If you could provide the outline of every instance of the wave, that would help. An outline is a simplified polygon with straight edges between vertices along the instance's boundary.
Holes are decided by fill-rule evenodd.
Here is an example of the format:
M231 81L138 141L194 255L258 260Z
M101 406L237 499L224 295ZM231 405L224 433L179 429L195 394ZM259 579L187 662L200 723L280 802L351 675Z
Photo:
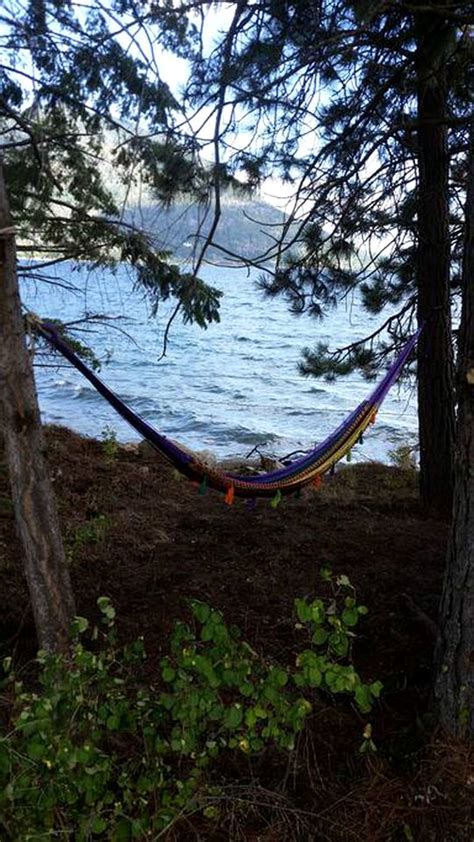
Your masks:
M306 394L324 394L328 392L328 390L323 387L320 387L314 386L304 390L305 395Z
M237 444L258 445L263 445L272 442L278 442L282 438L273 432L255 431L238 426L236 427L229 427L224 430L226 431L221 431L222 440L229 442L233 442Z
M113 281L119 292L115 303L108 302L111 316L115 306L135 321L129 332L135 335L140 347L132 345L121 333L96 334L94 345L99 356L113 344L113 357L109 368L104 366L102 376L124 400L166 434L180 438L192 448L208 447L223 456L258 445L275 443L275 450L309 449L315 436L323 439L370 390L362 379L355 375L328 385L322 381L308 383L297 375L296 366L301 348L323 340L332 345L346 336L354 340L371 326L371 319L360 310L360 331L347 324L348 314L337 310L326 320L323 332L309 319L291 320L283 302L265 302L253 288L251 279L238 275L243 283L235 283L235 277L225 278L222 285L230 292L222 298L221 323L211 325L205 334L195 327L174 323L167 356L159 361L166 314L164 310L158 323L150 320L143 302L130 294L131 280L118 272ZM52 421L64 423L89 435L98 435L106 422L116 428L120 439L130 440L134 434L93 389L71 370L61 367L61 371L38 369L36 373L42 411ZM367 437L368 451L383 459L394 444L416 440L416 418L413 409L407 411L406 396L399 401L395 390L389 396L379 416L379 422ZM49 286L38 294L34 307L55 317L73 321L80 316L81 302L62 296ZM101 297L89 285L88 310L101 309ZM214 285L220 286L221 274L217 269L208 269L208 276ZM105 270L100 273L103 288L110 274Z

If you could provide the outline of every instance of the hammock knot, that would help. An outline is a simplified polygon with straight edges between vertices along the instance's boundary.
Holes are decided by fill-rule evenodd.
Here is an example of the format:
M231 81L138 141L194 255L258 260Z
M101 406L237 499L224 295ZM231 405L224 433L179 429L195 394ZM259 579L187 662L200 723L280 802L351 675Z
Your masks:
M24 319L26 330L31 333L43 327L43 320L37 314L32 311L28 311L24 316Z

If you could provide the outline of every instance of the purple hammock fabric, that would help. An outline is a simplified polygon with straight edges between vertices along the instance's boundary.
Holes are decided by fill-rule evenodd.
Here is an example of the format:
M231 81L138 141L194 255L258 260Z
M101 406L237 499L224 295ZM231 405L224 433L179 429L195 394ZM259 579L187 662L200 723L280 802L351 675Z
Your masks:
M251 484L256 490L261 486L286 480L304 471L342 440L350 429L362 411L371 407L375 411L381 404L389 390L397 378L416 344L421 331L421 327L408 341L383 378L366 400L360 403L339 426L336 430L307 454L299 459L295 460L284 467L262 475L249 477L233 474L225 474L226 480ZM159 432L123 402L77 355L58 333L54 324L45 321L37 328L49 343L74 365L123 418L154 447L163 454L184 474L195 478L194 466L197 458L185 451ZM252 496L250 490L248 496Z

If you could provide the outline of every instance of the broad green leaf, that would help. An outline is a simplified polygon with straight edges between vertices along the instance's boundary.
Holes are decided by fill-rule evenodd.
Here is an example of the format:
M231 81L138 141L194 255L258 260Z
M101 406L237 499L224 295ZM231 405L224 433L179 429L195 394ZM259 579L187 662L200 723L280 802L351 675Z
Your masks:
M121 817L116 825L111 836L112 842L128 842L132 837L132 829L131 824L129 820Z
M99 834L103 832L107 829L107 822L104 818L97 816L92 821L90 828L93 833Z
M374 681L376 682L373 682L369 685L371 693L375 698L379 698L381 692L383 688L383 683L379 681Z
M345 625L350 627L354 626L358 623L359 617L359 613L356 608L346 608L342 613L342 620Z
M224 722L225 726L230 729L234 730L240 726L243 720L243 711L240 705L235 704L227 710L225 715Z
M311 608L309 604L303 599L295 599L295 606L298 619L303 623L311 621Z
M322 645L327 642L329 636L327 631L323 628L317 628L314 632L312 636L312 642L316 645Z
M355 700L359 708L363 713L367 713L371 710L372 702L372 696L371 691L369 687L365 685L359 685L355 690Z
M311 619L313 623L319 624L323 623L325 619L326 611L325 613L324 603L319 599L314 600L310 607L311 611Z
M208 642L214 639L215 634L215 630L213 624L208 621L202 626L201 633L201 638L204 642Z
M278 687L283 688L287 683L288 679L288 675L286 671L282 669L274 668L274 666L271 670L270 675L272 682L276 684Z
M329 637L329 644L334 653L344 658L347 654L349 649L349 641L347 635L339 632L334 632Z
M80 616L75 616L73 624L73 629L75 633L79 634L83 634L87 629L89 625L89 621L85 618Z
M36 760L43 758L46 753L47 749L45 743L40 739L31 739L26 746L26 752L29 757Z
M208 619L210 615L211 610L207 604L199 602L192 602L192 610L193 614L200 623L204 624Z
M310 686L315 687L320 687L322 680L322 674L318 668L314 667L310 667L308 671L308 677Z

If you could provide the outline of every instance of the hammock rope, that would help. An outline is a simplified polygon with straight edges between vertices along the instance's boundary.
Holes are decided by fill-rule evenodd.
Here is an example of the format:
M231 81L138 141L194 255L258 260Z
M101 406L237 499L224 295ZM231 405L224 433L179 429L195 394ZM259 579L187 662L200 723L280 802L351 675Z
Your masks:
M307 454L283 467L265 474L250 477L225 472L204 463L197 456L182 448L159 432L118 397L78 356L59 334L55 325L34 317L35 329L80 372L125 420L181 473L199 485L200 494L211 488L225 493L225 502L230 506L236 497L250 498L272 497L272 505L276 507L281 499L282 495L296 493L303 487L310 484L320 485L324 474L333 471L335 464L348 454L359 441L369 425L375 422L376 414L389 390L398 377L417 342L420 329L410 338L383 378L366 400L362 401L349 415L336 430Z

